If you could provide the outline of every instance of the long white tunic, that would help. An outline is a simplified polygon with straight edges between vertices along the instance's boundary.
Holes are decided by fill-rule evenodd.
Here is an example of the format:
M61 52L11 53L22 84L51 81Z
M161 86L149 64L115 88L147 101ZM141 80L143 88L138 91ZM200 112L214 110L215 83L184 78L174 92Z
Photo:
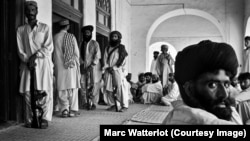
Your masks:
M151 63L150 72L153 74L157 74L156 66L157 60L158 59L153 59Z
M142 87L142 91L143 95L142 94L141 99L144 104L147 103L156 103L160 101L158 100L162 97L162 93L163 89L160 81L157 82L152 84L146 84Z
M93 78L92 78L94 83L100 82L101 78L101 73L100 64L99 60L101 59L101 53L100 48L98 42L94 40L90 40L85 47L80 49L81 53L83 50L85 54L83 59L83 55L82 57L81 55L80 64L84 64L86 68L92 64L94 64L93 69ZM82 77L84 77L83 80L83 82L85 78L84 74Z
M55 64L55 70L56 82L57 90L63 90L76 88L80 88L80 73L79 54L79 50L76 39L74 37L74 47L75 63L75 67L66 69L64 66L64 60L62 48L63 46L63 38L65 34L68 31L62 30L54 36L54 44L55 48L53 56L54 66Z
M243 65L242 72L250 72L250 49L246 49L248 50L244 50L243 53Z
M113 76L107 71L104 72L104 92L107 98L108 103L109 105L113 105L114 103L112 96L114 82L118 86L117 89L117 98L120 103L121 101L121 106L123 107L127 107L128 103L128 94L125 89L127 88L123 87L125 79L125 76L123 70L125 65L126 59L125 59L120 67L117 67L116 64L119 58L119 49L117 49L111 53L108 61L108 54L111 52L112 48L108 48L110 49L105 49L104 58L104 65L103 70L104 70L109 67L112 67L114 71ZM124 92L123 90L124 88ZM124 100L125 99L127 100ZM119 106L119 103L118 104Z
M250 88L248 88L240 92L240 95L239 93L236 97L235 95L235 99L238 103L239 102L250 100Z
M20 26L17 30L17 38L18 50L18 54L21 60L20 71L20 76L21 76L19 92L21 93L25 93L29 91L30 91L30 72L27 66L27 63L31 55L35 54L33 53L38 53L39 57L36 61L36 79L35 88L38 90L52 90L53 88L53 65L52 60L53 44L51 31L48 25L45 24L40 22L37 22L37 26L36 24L32 30L29 24L27 24Z
M166 56L162 53L161 53L157 60L156 69L157 73L160 77L162 84L163 88L166 87L167 83L168 84L169 73L173 73L172 65L174 64L174 61L172 57L170 55L170 59L168 60Z

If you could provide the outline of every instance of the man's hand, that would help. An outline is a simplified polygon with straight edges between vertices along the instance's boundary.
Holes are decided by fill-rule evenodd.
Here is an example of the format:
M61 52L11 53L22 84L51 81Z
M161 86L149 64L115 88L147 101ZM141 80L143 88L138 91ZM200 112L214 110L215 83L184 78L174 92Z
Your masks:
M85 73L85 64L81 64L80 67L80 73L83 74Z
M85 65L86 64L81 64L80 67L81 74L83 74L87 73L87 72L92 70L93 68L92 64L91 66L90 64L87 68Z
M93 68L92 64L91 66L90 64L86 69L87 72L92 70Z
M31 56L30 57L28 63L28 67L30 70L34 68L36 65L35 59L36 60L38 58L36 53Z
M113 74L113 70L114 71L112 67L108 67L106 70L110 73Z

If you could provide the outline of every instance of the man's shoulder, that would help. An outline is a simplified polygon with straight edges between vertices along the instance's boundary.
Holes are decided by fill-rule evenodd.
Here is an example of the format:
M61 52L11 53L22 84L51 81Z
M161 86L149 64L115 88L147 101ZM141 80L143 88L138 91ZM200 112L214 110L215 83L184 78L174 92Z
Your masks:
M123 44L118 45L121 47L124 47L125 49L125 45Z
M66 32L64 35L66 35L70 37L71 38L75 38L75 35L71 33Z
M28 24L24 24L19 26L18 25L17 31L19 31L19 32L24 30L24 29L27 25Z
M195 108L187 106L187 105L184 104L179 107L179 109L180 111L178 112L182 112L184 117L187 116L187 117L183 119L190 119L188 120L186 121L192 124L234 124L233 122L217 118L215 115L205 110L199 108Z

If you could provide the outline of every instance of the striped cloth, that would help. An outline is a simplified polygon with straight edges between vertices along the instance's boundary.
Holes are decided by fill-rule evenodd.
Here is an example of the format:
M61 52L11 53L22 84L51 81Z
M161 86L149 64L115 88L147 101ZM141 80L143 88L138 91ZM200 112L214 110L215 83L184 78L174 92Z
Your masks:
M63 40L63 46L62 48L64 60L64 65L66 69L71 68L73 68L75 66L74 55L74 35L69 33L65 33Z

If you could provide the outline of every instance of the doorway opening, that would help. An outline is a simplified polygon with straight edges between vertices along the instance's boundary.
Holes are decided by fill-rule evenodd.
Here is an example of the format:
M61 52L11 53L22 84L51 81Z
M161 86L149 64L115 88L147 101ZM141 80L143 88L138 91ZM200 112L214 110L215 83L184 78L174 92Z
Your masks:
M154 44L150 45L148 55L149 61L147 62L149 67L147 69L149 72L150 70L151 63L153 59L153 52L155 51L159 51L161 54L161 45L167 45L169 48L169 52L172 57L173 57L174 61L177 54L177 52L174 46L167 42L155 42L157 43L152 43ZM174 70L174 65L173 68Z

